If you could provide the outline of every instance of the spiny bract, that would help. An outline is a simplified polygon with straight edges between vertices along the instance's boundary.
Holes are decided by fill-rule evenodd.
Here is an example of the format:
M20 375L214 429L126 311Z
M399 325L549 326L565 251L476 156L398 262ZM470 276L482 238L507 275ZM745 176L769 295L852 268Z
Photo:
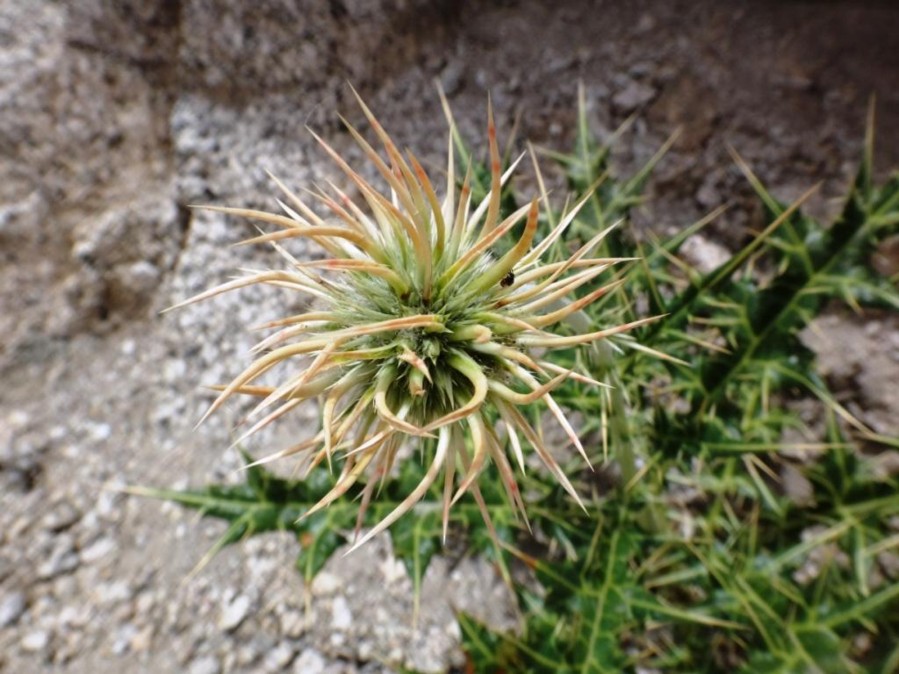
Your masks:
M441 203L430 179L412 153L402 154L360 98L359 102L386 155L386 160L349 124L348 129L389 187L389 198L355 172L328 144L314 136L362 195L358 204L335 186L313 195L329 214L325 220L273 176L286 198L280 214L237 208L206 207L278 227L244 243L271 243L287 262L285 270L253 272L182 302L178 307L256 283L292 289L321 299L322 309L274 320L264 327L277 330L254 348L259 357L227 386L223 386L204 419L235 393L262 398L251 417L264 413L244 438L311 398L322 398L321 429L314 438L267 458L306 454L309 469L338 453L344 460L335 486L309 513L324 508L359 482L366 482L361 501L363 511L377 486L390 472L402 443L409 438L435 438L437 442L421 441L429 467L420 483L399 506L357 542L359 546L412 509L443 471L443 525L445 537L450 506L470 489L492 531L477 481L489 460L496 465L511 503L524 517L524 506L503 441L489 418L502 418L514 462L524 471L522 436L575 500L581 501L539 433L517 407L542 400L586 460L582 444L550 392L567 378L598 385L594 378L558 367L533 351L584 344L633 328L650 318L585 334L560 336L544 331L612 290L618 283L610 283L566 304L566 298L620 260L589 256L606 232L601 232L565 260L541 264L541 259L572 221L587 198L577 203L537 245L538 199L501 220L500 192L520 159L502 175L492 110L488 105L488 137L492 188L481 203L472 204L470 168L458 190L454 165L451 114L445 197ZM313 240L331 256L321 261L297 261L279 243L298 236ZM294 368L277 387L254 386L255 379L279 364ZM493 247L523 221L520 237L500 256Z

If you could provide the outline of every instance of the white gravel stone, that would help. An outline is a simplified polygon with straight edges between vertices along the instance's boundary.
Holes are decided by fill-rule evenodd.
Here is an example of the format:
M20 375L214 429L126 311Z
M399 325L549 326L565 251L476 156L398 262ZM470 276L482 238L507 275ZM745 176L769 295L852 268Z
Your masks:
M112 428L110 424L103 422L87 421L84 425L90 439L96 442L102 442L109 439L112 433Z
M37 630L28 633L23 638L21 642L22 649L29 652L36 652L45 650L49 644L50 638L49 633L44 630Z
M148 650L152 643L154 633L154 629L152 625L147 625L139 630L131 639L130 647L132 651L139 653Z
M132 641L139 631L133 623L128 623L116 629L113 644L111 650L116 655L123 655L129 651L131 647Z
M291 638L298 638L303 635L306 629L306 618L301 611L292 609L285 612L280 618L281 633L285 636Z
M325 570L318 573L313 580L312 585L312 592L314 596L326 596L335 594L343 586L344 582L341 578Z
M0 628L6 627L15 624L24 612L26 607L26 598L24 593L16 591L3 595L0 599Z
M332 613L332 628L339 630L346 630L351 626L353 618L351 610L347 601L343 596L339 596L334 599L331 609Z
M219 629L228 632L235 630L247 617L252 603L249 597L245 595L238 595L224 607L218 623Z
M708 273L717 268L730 258L730 252L724 246L708 239L700 234L696 234L683 243L680 250L683 257L701 273Z
M307 649L302 652L294 662L293 670L294 674L322 674L326 666L326 661L322 654L314 649Z
M96 587L95 596L99 603L104 604L118 603L127 600L133 595L133 591L131 587L126 581L120 580L101 584Z
M109 537L101 537L80 552L81 561L88 564L96 562L114 551L117 545L115 540Z
M46 530L57 532L67 529L76 523L81 518L81 513L69 502L63 501L54 505L49 512L42 520L42 525Z
M288 666L295 656L295 651L293 646L287 641L281 641L271 650L266 655L264 661L265 669L269 672L281 672Z
M205 655L197 658L191 661L188 667L189 674L220 674L222 670L219 660L213 656L209 655Z
M402 561L395 558L391 557L383 560L381 567L384 577L386 583L391 584L403 581L408 578L406 568Z

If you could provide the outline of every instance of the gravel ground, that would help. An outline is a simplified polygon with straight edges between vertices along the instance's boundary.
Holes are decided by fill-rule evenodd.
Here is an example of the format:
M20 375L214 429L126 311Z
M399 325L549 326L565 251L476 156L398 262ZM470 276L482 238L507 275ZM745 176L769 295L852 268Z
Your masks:
M246 292L161 316L159 310L227 277L235 267L270 259L254 251L228 248L247 231L215 215L187 209L192 202L271 207L267 168L297 188L336 175L303 128L307 123L354 157L334 112L359 120L346 81L354 83L395 136L431 162L438 162L446 132L432 80L441 80L464 131L481 138L487 89L492 94L503 136L520 114L520 137L560 150L570 143L577 81L583 81L593 127L605 137L633 112L638 120L614 152L621 171L644 161L677 125L684 133L650 185L651 203L637 214L638 224L662 229L682 226L721 203L737 203L692 251L701 264L739 242L760 216L725 149L731 142L780 197L789 198L822 180L815 211L831 213L858 157L867 97L878 95L880 166L899 166L899 54L893 48L899 14L889 3L593 2L427 2L419 0L242 3L237 0L0 2L0 573L0 670L12 672L341 672L391 672L402 666L438 673L462 664L453 609L464 609L501 628L515 628L518 616L495 570L479 558L438 556L427 573L418 628L411 626L411 583L383 536L350 557L335 556L308 589L293 568L299 544L284 535L262 536L225 550L197 575L188 575L224 527L176 507L123 495L120 488L134 484L183 487L236 478L239 456L227 448L242 408L232 406L196 431L192 428L209 401L198 385L226 381L245 363L251 338L243 328L284 312L285 295ZM864 321L834 313L807 335L847 404L880 431L896 433L899 404L889 383L899 380L897 322L879 315ZM254 440L252 451L316 431L312 408Z

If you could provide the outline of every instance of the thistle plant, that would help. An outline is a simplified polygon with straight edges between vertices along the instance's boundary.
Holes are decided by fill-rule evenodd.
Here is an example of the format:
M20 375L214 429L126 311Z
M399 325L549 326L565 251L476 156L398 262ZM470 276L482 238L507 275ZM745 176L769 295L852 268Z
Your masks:
M551 391L568 379L596 386L604 385L587 374L558 366L545 357L546 350L587 344L633 329L652 317L572 335L570 317L615 289L621 281L598 285L599 277L622 259L594 255L610 228L598 233L565 258L550 261L547 253L591 196L587 194L537 240L541 203L547 208L545 192L505 217L501 213L501 192L523 156L502 171L492 108L488 103L489 191L483 200L473 204L471 167L457 183L451 114L444 198L412 152L401 152L361 99L357 99L383 151L379 153L349 122L343 122L388 189L378 190L314 132L314 136L359 194L356 201L336 185L308 192L321 213L272 176L284 196L279 214L241 208L203 207L276 227L242 243L271 245L284 261L281 269L252 271L176 305L182 306L251 285L270 285L294 290L320 301L311 311L274 320L263 327L274 331L254 347L257 358L227 385L216 387L219 393L203 419L237 393L260 399L248 418L252 423L239 442L311 399L321 399L321 429L313 438L260 460L299 456L307 471L323 463L340 462L339 475L332 488L304 517L327 506L361 484L359 524L377 488L388 478L407 440L415 441L427 468L419 484L383 519L355 543L359 546L409 511L442 475L442 521L445 540L450 506L471 491L490 532L496 537L477 480L491 461L497 467L508 501L526 524L527 516L515 473L525 469L525 450L528 446L573 499L584 507L536 424L520 407L541 401L586 461L587 453ZM310 239L330 256L316 261L298 260L283 246L289 239ZM282 378L277 386L259 386L256 380L275 368Z
M593 136L582 89L573 153L546 152L566 172L574 208L558 213L548 207L541 176L537 244L531 202L525 206L507 186L490 122L488 162L474 163L456 189L451 146L445 200L438 202L417 161L403 160L375 122L388 161L372 159L393 192L387 200L345 167L364 200L364 212L341 195L316 197L336 218L324 222L293 201L282 236L313 236L338 251L330 262L291 265L285 276L237 281L307 288L327 301L325 317L273 326L288 332L261 347L275 353L286 343L309 344L312 374L287 376L281 392L261 408L275 414L318 382L324 402L322 432L308 445L288 450L320 465L302 481L278 478L260 465L247 469L245 483L180 490L136 489L132 492L170 500L229 523L205 562L224 546L263 532L286 529L301 541L296 565L308 583L343 543L357 513L348 498L306 517L343 491L361 499L366 524L385 526L421 499L421 508L389 528L393 552L406 566L416 592L446 529L447 503L470 490L478 503L456 503L450 521L466 530L467 551L494 556L501 570L509 553L523 560L539 583L514 584L525 623L516 634L499 634L460 613L467 672L573 672L893 672L899 671L899 474L883 472L881 460L899 449L899 438L870 429L838 398L798 334L841 301L859 313L894 318L899 305L898 279L870 266L873 254L899 235L899 173L877 182L873 168L873 106L857 178L846 190L844 209L831 225L803 213L801 203L781 204L735 152L734 158L765 207L765 226L716 269L701 272L682 257L682 244L724 211L719 209L672 236L632 237L624 223L670 141L636 174L621 177L609 163L610 149ZM544 410L540 401L578 444L560 409L581 413L588 456L612 456L618 468L593 477L585 470L572 481L590 509L583 511L533 420ZM535 535L526 552L511 545L497 551L485 532L514 542L523 501L509 476L525 442L551 466L520 478ZM222 398L241 392L269 398L277 389L253 388L253 379L271 365L293 366L293 354L250 367ZM580 349L568 348L638 325L640 304L667 319ZM636 246L641 259L614 269L623 286L601 285L602 271ZM330 237L325 226L363 233L378 258L351 240ZM364 325L412 318L423 324L361 334ZM411 436L418 442L423 460L399 460L398 445ZM634 321L599 333L572 334L580 326L605 326ZM429 244L430 259L418 255L412 231ZM346 456L339 475L328 473L326 461ZM384 268L397 275L409 292L393 288ZM330 266L339 275L326 280L310 275ZM396 477L372 497L394 462ZM471 155L461 138L454 140L463 163ZM791 472L809 493L786 488ZM381 369L390 367L392 379L379 383Z

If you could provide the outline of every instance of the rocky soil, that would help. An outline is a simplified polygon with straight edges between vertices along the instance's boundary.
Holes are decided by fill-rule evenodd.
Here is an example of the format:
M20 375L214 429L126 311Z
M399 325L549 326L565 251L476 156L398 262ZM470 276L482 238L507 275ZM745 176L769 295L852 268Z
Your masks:
M383 537L350 557L335 556L309 589L292 568L298 543L278 534L257 538L222 552L196 576L189 573L223 529L177 507L122 495L123 485L185 486L235 478L240 457L226 450L242 410L233 406L196 431L193 427L209 400L198 386L227 380L244 364L252 338L244 328L283 313L286 295L247 292L161 316L159 310L225 278L238 266L269 261L264 253L228 247L247 233L242 225L187 207L195 203L272 207L268 169L298 188L336 175L303 127L307 124L355 157L335 112L359 119L347 82L357 87L388 128L430 162L438 162L446 133L433 80L440 79L464 131L481 139L486 93L491 92L504 136L520 114L519 136L560 151L570 146L578 80L584 83L592 125L605 136L635 112L634 129L616 145L616 165L624 171L646 159L676 126L684 131L650 186L651 203L637 215L641 225L679 228L721 203L734 203L696 255L739 243L760 216L725 149L730 142L780 197L789 198L822 181L816 212L830 213L859 156L867 100L877 95L880 167L899 167L899 12L886 2L511 2L489 3L413 0L266 0L0 1L0 627L0 670L12 672L343 672L444 671L461 663L453 609L465 609L500 627L515 627L516 613L494 569L480 559L439 557L428 571L418 629L411 624L411 583ZM821 353L845 403L881 432L898 432L899 345L896 321L878 316L867 322L834 314L808 340ZM314 408L252 442L251 450L314 431Z

